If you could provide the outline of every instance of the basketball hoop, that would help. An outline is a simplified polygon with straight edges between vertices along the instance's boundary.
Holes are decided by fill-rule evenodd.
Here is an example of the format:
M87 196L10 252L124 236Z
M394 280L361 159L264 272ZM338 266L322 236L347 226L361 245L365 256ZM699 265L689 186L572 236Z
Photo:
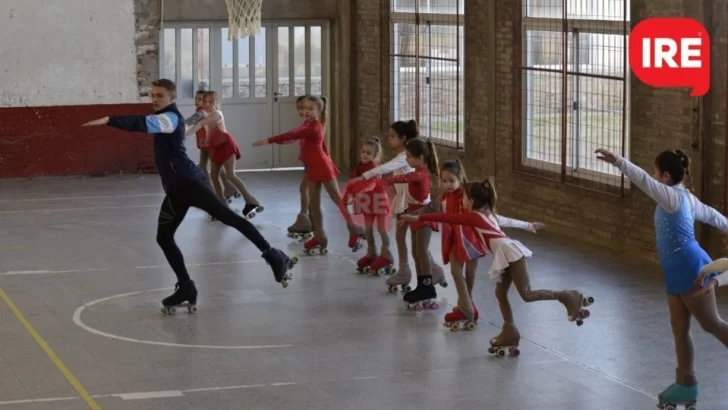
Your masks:
M262 0L225 0L229 15L228 40L256 35L260 31L261 25L261 16Z

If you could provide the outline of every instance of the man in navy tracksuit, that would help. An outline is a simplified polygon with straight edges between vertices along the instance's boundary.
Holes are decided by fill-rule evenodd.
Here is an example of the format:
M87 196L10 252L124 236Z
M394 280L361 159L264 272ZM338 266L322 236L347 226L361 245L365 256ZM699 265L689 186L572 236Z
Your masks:
M126 130L153 134L154 156L156 166L166 193L158 218L157 242L163 251L178 280L173 294L162 301L166 309L187 302L192 306L196 304L197 290L187 271L182 254L174 239L174 235L184 218L190 207L200 208L221 222L238 230L257 246L266 262L271 265L276 281L287 285L287 273L294 263L280 250L272 247L251 223L233 211L209 188L205 174L187 155L184 143L185 135L185 125L184 120L175 103L176 95L176 84L172 81L165 78L152 82L152 102L156 113L148 116L133 115L104 117L84 124L85 126L106 125Z

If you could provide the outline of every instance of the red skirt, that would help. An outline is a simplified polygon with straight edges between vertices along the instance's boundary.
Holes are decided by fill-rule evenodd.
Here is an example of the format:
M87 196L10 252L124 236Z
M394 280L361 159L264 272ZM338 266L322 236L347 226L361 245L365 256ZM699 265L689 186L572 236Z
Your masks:
M237 161L241 158L241 153L234 139L230 134L217 130L211 135L210 142L211 148L208 150L211 152L210 161L221 166L230 159L234 155Z
M316 155L302 155L305 169L305 175L307 180L313 182L327 182L336 179L340 172L329 156L323 152L321 152Z
M444 264L451 262L450 256L453 255L458 263L463 264L471 260L485 256L486 253L477 237L476 233L472 227L447 224L442 224L442 231L441 235L442 241L441 247L443 260Z

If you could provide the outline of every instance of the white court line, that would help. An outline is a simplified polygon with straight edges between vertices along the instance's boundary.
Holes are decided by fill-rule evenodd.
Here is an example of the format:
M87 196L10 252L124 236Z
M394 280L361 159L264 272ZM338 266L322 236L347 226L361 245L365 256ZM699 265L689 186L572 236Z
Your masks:
M162 193L158 193L154 194L142 194L120 195L92 196L59 197L37 198L9 199L0 200L0 203L32 202L47 202L69 200L76 200L99 199L118 199L129 198L152 197L161 197L165 195Z
M58 212L81 211L113 210L126 209L149 208L158 208L162 205L158 204L151 205L140 205L118 206L96 207L63 208L34 209L26 210L0 211L0 215L20 214L37 213L54 213Z
M72 270L33 270L17 271L13 271L1 272L0 276L31 275L49 274L72 273L79 273L98 272L107 271L107 269L74 269Z
M247 263L263 263L266 261L262 259L248 260L235 261L221 262L211 262L191 264L186 264L187 268L188 267L213 266L224 265L249 264ZM152 265L148 266L138 266L134 268L136 269L141 270L148 269L169 268L169 265Z
M158 292L172 290L172 288L163 288L125 293L106 297L89 302L76 309L73 314L72 319L76 325L90 333L100 336L120 341L124 341L134 343L168 347L194 348L201 349L230 350L239 350L268 349L292 347L292 345L239 345L235 346L227 345L200 345L173 343L136 339L104 332L87 325L83 321L81 317L85 309L94 305L105 302L110 300L123 298L150 292Z

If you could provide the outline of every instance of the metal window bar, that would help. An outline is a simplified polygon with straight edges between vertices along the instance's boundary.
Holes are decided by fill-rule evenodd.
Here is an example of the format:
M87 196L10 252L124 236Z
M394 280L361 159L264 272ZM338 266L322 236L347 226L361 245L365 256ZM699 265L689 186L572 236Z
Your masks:
M629 30L628 0L622 1L621 10L611 10L615 13L621 11L620 21L606 13L604 3L585 0L570 1L575 10L571 10L569 0L551 1L551 10L541 10L540 17L535 0L525 0L521 11L526 15L516 17L521 21L517 36L522 47L520 121L514 143L517 170L556 180L562 183L624 196L627 182L622 174L595 160L593 150L603 146L628 157L628 86L629 76L626 56ZM613 66L621 62L618 72ZM549 102L560 106L547 107ZM543 54L546 49L556 53ZM582 18L586 10L588 19ZM541 0L542 9L546 0Z
M390 80L393 121L414 118L421 126L421 132L424 136L432 138L434 143L442 143L459 149L463 148L462 87L461 31L462 19L461 1L453 0L454 15L437 13L428 2L423 5L421 0L413 0L410 6L414 12L405 12L397 11L393 1L390 18L390 63L393 71ZM414 107L409 104L414 99Z

